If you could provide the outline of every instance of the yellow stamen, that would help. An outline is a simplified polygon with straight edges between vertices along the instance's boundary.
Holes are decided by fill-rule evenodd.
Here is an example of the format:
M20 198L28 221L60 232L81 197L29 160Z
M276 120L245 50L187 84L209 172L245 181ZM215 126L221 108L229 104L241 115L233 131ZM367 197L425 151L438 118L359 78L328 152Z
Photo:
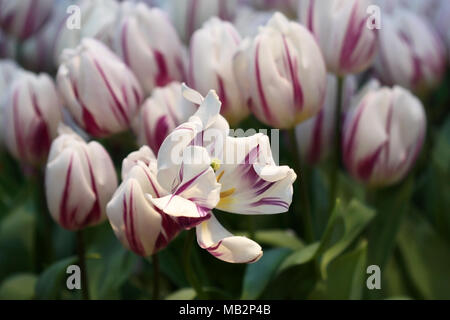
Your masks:
M218 159L213 159L210 165L211 165L212 169L213 167L214 172L216 172L220 169L221 163L220 165L220 160Z
M224 171L222 171L216 179L218 183L219 182L220 182L221 179L224 174Z
M230 196L234 193L236 189L235 188L231 188L231 189L224 191L220 193L220 197L221 199L226 198Z

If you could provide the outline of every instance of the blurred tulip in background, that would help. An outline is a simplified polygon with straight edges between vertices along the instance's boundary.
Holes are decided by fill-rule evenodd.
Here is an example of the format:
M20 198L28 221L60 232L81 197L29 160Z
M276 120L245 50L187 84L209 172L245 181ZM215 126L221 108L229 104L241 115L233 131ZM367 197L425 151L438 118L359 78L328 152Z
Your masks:
M103 44L97 40L91 39L84 39L76 49L66 49L62 56L62 63L59 68L57 78L58 87L67 107L78 124L90 134L97 137L102 137L121 132L129 128L132 120L138 111L143 99L143 94L140 86L136 78L129 68L110 50Z
M303 121L307 120L319 112L322 107L325 96L326 86L326 69L322 54L311 33L298 23L287 20L281 13L276 13L266 25L261 28L257 36L253 40L244 41L234 60L234 64L236 78L251 111L261 122L274 127L286 129L291 128Z

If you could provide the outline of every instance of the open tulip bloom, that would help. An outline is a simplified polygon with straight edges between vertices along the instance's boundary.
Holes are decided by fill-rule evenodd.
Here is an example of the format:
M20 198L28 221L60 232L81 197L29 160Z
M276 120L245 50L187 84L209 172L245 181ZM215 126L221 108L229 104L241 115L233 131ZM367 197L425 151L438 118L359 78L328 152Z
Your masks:
M107 206L107 213L111 224L116 234L124 245L138 254L145 256L150 255L165 247L180 231L196 227L198 245L222 261L234 263L249 263L257 261L262 255L262 249L257 243L245 237L234 236L221 225L212 211L215 208L228 212L240 214L274 214L288 211L292 198L292 185L296 178L294 171L286 166L276 166L271 156L268 138L262 134L246 138L228 137L229 125L220 114L220 101L213 90L205 98L191 89L184 87L183 94L190 101L200 105L198 111L185 123L176 128L164 141L159 151L157 160L148 147L144 147L139 151L130 155L123 163L122 174L123 182Z

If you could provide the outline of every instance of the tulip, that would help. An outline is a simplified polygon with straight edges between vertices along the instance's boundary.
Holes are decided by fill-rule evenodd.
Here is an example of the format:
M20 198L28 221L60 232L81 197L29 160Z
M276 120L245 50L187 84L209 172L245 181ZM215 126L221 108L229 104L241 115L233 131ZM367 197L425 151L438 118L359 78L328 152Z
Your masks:
M58 70L57 81L59 90L65 101L67 107L78 124L90 134L96 137L103 137L123 131L129 128L131 121L137 112L142 100L142 93L140 85L134 75L122 61L102 43L93 39L84 39L77 49L69 49L64 52L61 65Z
M195 147L186 149L178 174L177 179L170 181L172 188L168 190L162 187L157 178L157 161L153 153L148 147L144 146L137 152L133 153L124 160L122 170L123 182L107 206L107 214L115 234L125 247L142 256L149 256L164 248L179 232L185 229L190 229L211 217L210 211L219 202L219 192L220 186L216 181L214 172L210 165L211 161L203 148ZM196 155L195 160L200 160L192 162L189 158L192 150Z
M248 116L249 113L244 96L240 92L235 76L233 66L233 57L238 51L241 39L239 34L231 23L222 21L217 18L212 18L205 23L203 27L195 32L191 39L190 49L189 82L190 86L196 89L201 94L206 95L210 89L216 90L222 103L221 111L223 116L233 125L237 124Z
M434 87L440 83L445 72L445 67L446 61L444 45L437 34L423 18L405 9L398 9L391 14L384 14L383 19L383 26L379 31L379 45L380 49L374 67L377 75L385 84L390 85L396 84L420 93L427 91Z
M79 29L75 24L78 12L73 13L65 25L63 25L55 40L54 55L54 60L59 64L61 55L64 49L68 48L73 49L77 47L81 42L83 38L94 38L104 43L109 46L111 43L112 31L114 27L119 8L119 3L115 0L82 0L76 5L79 7L80 21Z
M238 0L168 0L168 7L172 20L182 39L187 42L195 31L199 28L211 17L216 16L223 20L231 21L233 18L237 10Z
M45 25L35 34L23 42L21 50L23 64L29 69L40 71L53 72L56 67L57 67L58 61L54 59L54 50L59 33L67 26L65 25L67 18L70 16L66 9L73 3L73 0L58 0L55 4L53 11Z
M113 163L109 155L102 145L94 141L87 143L70 129L60 127L60 134L52 143L45 174L45 185L47 204L52 217L60 225L67 230L76 231L101 223L106 217L105 210L107 204L117 187L117 179Z
M229 125L220 113L221 103L213 90L204 98L197 92L184 86L183 93L184 97L193 103L200 105L198 111L186 122L173 131L162 144L158 154L158 180L161 186L166 189L171 189L172 181L179 181L182 157L189 148L200 147L208 152L205 158L212 160L211 165L215 173L215 178L220 185L220 200L215 207L222 211L239 214L247 214L251 215L280 213L288 211L292 198L293 191L292 185L296 178L294 171L286 166L277 166L274 162L270 149L270 144L267 136L259 134L250 137L240 138L228 137ZM197 238L198 244L220 260L235 263L249 263L257 261L262 255L261 247L249 238L232 236L219 222L211 212L211 217L200 224L196 227Z
M60 103L56 89L52 80L49 76L45 74L35 75L31 73L23 71L14 81L9 89L4 101L3 120L4 135L6 145L10 153L16 158L22 162L34 165L37 165L44 161L48 153L52 139L56 136L57 127L62 118L61 114Z
M44 24L52 12L52 7L55 0L2 0L0 3L0 27L7 32L14 36L23 40L29 37L38 31Z
M371 89L363 96L359 104L355 105L346 118L343 129L343 138L342 142L343 160L348 170L353 177L371 187L380 187L392 185L404 178L413 166L422 147L426 131L426 116L421 102L408 91L400 87L394 87L393 89L387 88Z
M145 101L140 110L139 116L137 116L133 127L138 137L138 141L140 145L148 145L156 154L162 143L169 133L177 127L188 120L196 111L196 107L191 103L183 99L181 91L181 83L174 82L163 88L159 88L155 89L151 97Z
M299 9L299 16L300 22L308 28L313 34L317 40L322 50L329 71L341 76L347 74L353 74L361 72L368 68L372 63L376 53L377 44L376 37L376 29L368 27L369 14L367 12L370 3L369 0L350 0L346 1L336 0L323 1L307 0L300 0Z
M126 1L121 5L117 28L116 27L114 38L114 49L135 74L146 94L150 94L155 87L162 87L173 81L183 81L185 73L185 52L177 34L175 29L164 12L157 8L151 9L143 3L134 3Z
M268 125L279 128L288 129L308 119L318 113L322 107L326 89L326 70L324 61L319 48L310 32L298 23L290 22L280 13L275 13L266 26L261 28L257 36L251 41L245 41L234 59L234 64L236 79L240 87L247 98L248 106L258 119Z

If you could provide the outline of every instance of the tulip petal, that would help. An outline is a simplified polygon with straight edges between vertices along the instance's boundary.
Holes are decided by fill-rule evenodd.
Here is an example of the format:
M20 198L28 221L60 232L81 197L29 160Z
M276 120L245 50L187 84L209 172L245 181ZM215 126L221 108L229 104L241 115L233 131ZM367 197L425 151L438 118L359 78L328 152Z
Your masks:
M130 178L122 184L115 194L112 200L108 203L107 210L107 214L111 225L116 235L123 245L137 254L143 256L148 256L163 248L178 234L181 229L176 221L162 212L149 201L147 199L138 180Z
M227 138L227 144L224 153L224 162L216 173L217 177L217 181L221 184L221 199L217 206L218 209L232 213L247 214L274 214L288 211L292 198L293 192L292 185L296 178L295 172L287 166L275 166L270 149L268 137L261 134L250 137L242 138Z
M220 260L231 263L252 263L257 261L261 258L263 254L261 246L252 240L241 236L234 236L223 227L213 214L210 219L197 226L196 231L198 245L204 249Z

